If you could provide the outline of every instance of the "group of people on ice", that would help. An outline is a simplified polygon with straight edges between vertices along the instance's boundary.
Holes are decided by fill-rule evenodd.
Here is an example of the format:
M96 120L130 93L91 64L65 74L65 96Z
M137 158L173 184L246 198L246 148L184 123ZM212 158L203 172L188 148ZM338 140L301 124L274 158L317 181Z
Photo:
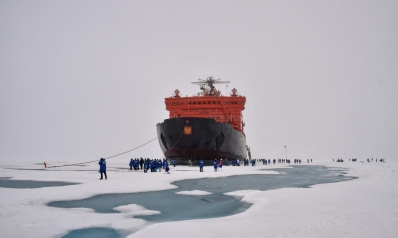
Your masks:
M215 158L213 162L214 172L221 171L222 171L223 164L229 165L227 161L227 159L226 158L224 162L223 159L217 160L217 158ZM200 158L199 163L200 172L203 172L204 160ZM239 160L232 160L232 165L235 166L238 164L239 167Z
M160 159L146 159L144 165L144 173L148 172L146 171L155 172L161 172L162 168L166 170L164 171L167 173L169 173L169 163L164 157L163 161Z
M154 172L161 172L162 168L166 171L165 172L169 173L169 162L166 158L160 159L154 159L144 158L146 159L140 158L142 159L134 158L136 159L131 159L129 163L130 170L134 169L135 170L144 170L145 174L147 171ZM175 159L174 159L170 161L173 165L175 167L177 163Z
M376 163L377 162L385 162L385 159L383 158L377 159L379 158L375 158ZM340 158L335 159L337 160L333 159L333 162L344 162L344 160ZM368 164L369 162L373 162L374 160L373 158L368 158L367 160ZM353 159L349 159L349 161L356 162L357 160L357 158L351 158ZM364 162L362 161L361 161L362 163Z
M255 166L257 161L260 162L262 162L263 165L267 165L273 163L273 164L278 163L286 163L290 164L291 162L291 160L289 159L272 159L274 160L266 159L252 159L251 161L248 159L244 159L244 166L249 166L249 162L250 164L251 162L252 166ZM297 164L301 163L303 161L300 159L293 159L294 163ZM312 161L312 159L307 159L307 163L313 162Z
M378 162L378 161L381 162L385 162L385 159L383 158L379 158L381 159L376 158L375 161ZM369 159L367 159L367 162L369 162L373 161L373 158ZM352 159L352 161L356 161L356 159Z
M147 171L154 172L161 172L163 167L166 173L169 173L169 163L167 159L163 158L163 160L159 159L151 159L147 158L143 159L144 158L139 159L137 158L135 159L131 159L129 163L130 171L133 167L135 171L136 170L141 170L143 169L145 174ZM175 161L172 162L175 164Z
M223 159L217 160L217 158L215 158L213 162L214 172L217 172L218 170L222 171L223 161ZM200 172L203 172L204 162L204 161L205 160L201 159L200 158L199 163Z
M129 163L130 170L134 169L135 170L143 169L143 165L144 165L146 158L145 161L142 157L141 159L135 158L136 159L131 159Z
M219 161L215 158L213 162L214 172L217 172L218 170L222 171L223 159L220 159Z

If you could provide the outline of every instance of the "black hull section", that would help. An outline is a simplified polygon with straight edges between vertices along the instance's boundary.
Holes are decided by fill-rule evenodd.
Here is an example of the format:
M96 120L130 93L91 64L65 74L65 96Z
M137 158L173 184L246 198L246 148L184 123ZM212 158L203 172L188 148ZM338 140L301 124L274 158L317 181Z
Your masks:
M212 164L215 158L220 159L220 158L224 159L228 158L228 160L237 159L241 160L247 157L246 140L245 136L240 132L232 128L232 125L228 123L221 123L209 118L179 118L167 119L162 123L157 124L157 130L158 140L162 151L167 159L176 159L178 164L197 165L200 158L203 158L207 165ZM191 127L191 134L184 134L184 128L187 125ZM190 122L187 124L187 120Z

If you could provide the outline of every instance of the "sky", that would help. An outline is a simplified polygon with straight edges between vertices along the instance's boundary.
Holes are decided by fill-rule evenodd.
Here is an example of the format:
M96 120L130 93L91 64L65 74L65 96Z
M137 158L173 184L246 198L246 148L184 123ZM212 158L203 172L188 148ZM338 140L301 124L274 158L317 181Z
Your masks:
M23 162L81 162L111 156L131 149L156 138L156 124L169 117L163 101L177 89L184 95L192 95L200 90L190 83L211 76L232 82L228 87L218 86L225 95L233 88L247 98L244 116L246 137L254 158L285 158L285 144L288 158L316 159L355 158L364 159L373 157L398 160L398 1L336 0L331 1L259 0L231 1L155 1L75 1L0 1L0 163ZM142 157L160 158L162 154L157 139L146 146L116 158L128 162L129 158Z

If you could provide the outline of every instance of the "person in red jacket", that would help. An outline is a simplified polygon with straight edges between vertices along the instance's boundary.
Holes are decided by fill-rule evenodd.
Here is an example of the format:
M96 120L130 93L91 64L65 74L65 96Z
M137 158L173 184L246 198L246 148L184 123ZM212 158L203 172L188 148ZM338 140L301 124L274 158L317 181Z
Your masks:
M221 172L222 170L223 158L222 160L221 158L219 164L218 162L218 166L220 170Z

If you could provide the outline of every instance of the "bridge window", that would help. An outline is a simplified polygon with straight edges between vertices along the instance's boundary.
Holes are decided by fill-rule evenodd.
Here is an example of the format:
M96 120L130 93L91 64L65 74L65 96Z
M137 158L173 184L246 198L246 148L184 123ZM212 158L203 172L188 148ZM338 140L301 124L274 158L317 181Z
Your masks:
M198 104L201 104L201 102L198 102Z
M227 100L225 103L226 104L228 104Z
M212 104L216 104L215 100L214 102L213 100Z

